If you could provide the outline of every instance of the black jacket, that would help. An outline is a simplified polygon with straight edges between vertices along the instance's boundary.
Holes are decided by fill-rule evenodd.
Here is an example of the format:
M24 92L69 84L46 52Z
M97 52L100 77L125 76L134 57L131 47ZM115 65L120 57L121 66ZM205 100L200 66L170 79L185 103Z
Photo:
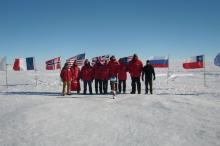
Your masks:
M153 76L155 80L155 74L154 67L151 65L145 65L142 72L142 79L143 81L145 75L145 80L152 80L152 78Z

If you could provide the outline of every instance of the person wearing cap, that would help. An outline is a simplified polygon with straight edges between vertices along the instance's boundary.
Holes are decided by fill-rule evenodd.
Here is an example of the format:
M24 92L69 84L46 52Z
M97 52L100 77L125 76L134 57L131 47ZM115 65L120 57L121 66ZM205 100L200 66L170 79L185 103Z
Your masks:
M64 97L66 94L66 89L67 91L67 95L70 95L71 89L70 89L72 77L72 73L70 68L68 67L68 63L65 63L65 64L61 71L60 76L63 83L63 87L62 94Z
M129 62L128 67L132 82L132 89L131 94L135 94L136 92L136 84L137 86L138 94L142 93L141 92L141 84L140 79L143 68L143 64L141 60L139 60L137 55L135 54L134 53L132 60Z
M146 64L143 69L142 74L142 81L144 81L144 75L145 77L145 94L148 94L148 84L150 87L150 93L153 94L152 87L152 79L155 80L155 74L154 67L151 65L149 59L148 61L147 59Z
M102 94L102 65L99 60L98 58L96 62L97 63L93 66L93 70L95 82L95 91L97 95L98 93L98 89L99 91L99 93Z
M93 94L92 91L92 82L94 78L93 75L94 77L93 73L93 69L92 66L91 66L89 61L88 60L87 58L84 63L84 66L82 67L80 76L83 81L84 90L83 94L86 94L87 92L87 83L89 88L89 93L92 94Z
M110 60L107 66L108 66L108 67L110 71L110 83L113 96L114 99L116 94L117 88L117 78L119 67L119 63L116 59L115 56L111 56Z

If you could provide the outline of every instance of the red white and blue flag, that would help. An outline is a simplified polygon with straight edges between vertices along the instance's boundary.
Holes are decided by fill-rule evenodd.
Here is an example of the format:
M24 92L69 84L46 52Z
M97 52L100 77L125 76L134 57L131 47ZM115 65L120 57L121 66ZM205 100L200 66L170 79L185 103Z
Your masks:
M199 56L194 56L187 59L183 62L183 68L186 69L191 69L204 68L204 55L197 55Z
M169 66L169 60L168 56L151 56L149 59L151 65L156 68L168 68Z
M16 58L14 62L13 69L13 70L17 71L30 70L35 70L35 58L33 57L30 57L26 58Z
M125 64L127 64L132 60L133 56L130 56L121 58L119 59Z
M84 64L85 58L85 53L81 54L79 54L66 60L66 63L68 63L68 66L71 67L76 60L76 63L78 66L82 66Z
M102 65L103 63L104 65L105 61L109 61L110 59L110 55L102 55L104 56L93 57L92 59L92 63L90 64L94 65L95 64L98 59Z
M54 70L61 69L61 57L59 57L46 61L46 70Z

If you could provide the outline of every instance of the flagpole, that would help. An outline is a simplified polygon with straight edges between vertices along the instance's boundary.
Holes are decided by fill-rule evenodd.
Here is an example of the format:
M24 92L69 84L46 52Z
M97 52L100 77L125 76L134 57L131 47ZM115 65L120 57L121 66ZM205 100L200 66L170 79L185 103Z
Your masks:
M61 55L60 58L60 70L59 68L60 72L59 72L60 74L62 70L61 61ZM60 82L59 86L62 86L62 81L60 77Z
M205 55L203 55L204 57L204 62L203 60L204 68L204 87L206 87L206 73L205 60Z
M6 86L8 89L8 75L7 66L8 66L7 62L7 58L6 57L5 67L6 67L5 71L6 75Z
M34 56L34 68L35 74L36 86L38 85L38 80L37 82L38 78L37 75L37 71L35 58Z
M38 85L38 80L37 73L37 69L35 69L35 74L36 86Z
M168 57L168 64L167 77L167 84L168 84L169 72L169 54Z

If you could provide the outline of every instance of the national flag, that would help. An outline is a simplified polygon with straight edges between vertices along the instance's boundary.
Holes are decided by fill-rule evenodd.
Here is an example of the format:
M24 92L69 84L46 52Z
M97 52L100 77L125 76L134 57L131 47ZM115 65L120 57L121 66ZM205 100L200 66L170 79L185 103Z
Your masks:
M169 66L169 61L168 56L151 56L149 59L151 65L156 68L168 68Z
M220 53L215 57L214 62L214 63L216 66L220 66Z
M200 55L191 57L190 58L185 60L183 64L183 68L186 69L193 69L200 68L204 68L204 55Z
M66 60L66 63L68 63L68 65L70 68L73 64L75 60L77 62L75 63L79 66L82 66L84 64L85 58L85 53L81 54L79 54Z
M133 56L130 56L121 58L119 59L125 64L127 64L132 60Z
M110 55L102 55L104 56L93 57L92 59L92 63L90 64L94 65L95 64L98 59L102 65L103 63L104 65L105 61L109 61L110 59Z
M13 68L15 71L30 70L34 70L35 68L35 58L33 57L30 57L26 58L16 58L14 62Z
M61 69L61 57L59 57L46 61L46 70L54 70Z
M2 57L1 59L0 57L0 71L5 71L6 69L6 57Z

